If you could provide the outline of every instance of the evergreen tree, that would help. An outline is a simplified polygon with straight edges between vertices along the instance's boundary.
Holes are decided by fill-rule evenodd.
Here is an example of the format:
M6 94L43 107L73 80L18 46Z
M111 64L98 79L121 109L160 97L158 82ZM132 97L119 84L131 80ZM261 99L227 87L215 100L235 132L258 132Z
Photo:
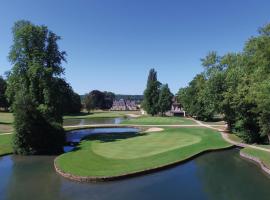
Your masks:
M62 112L59 103L59 91L55 86L55 79L61 75L64 70L61 64L65 59L65 52L60 52L57 43L60 38L44 26L37 26L27 21L17 21L13 28L13 44L10 51L9 58L13 66L8 78L8 87L6 93L12 105L13 110L15 117L15 121L14 152L20 154L46 154L59 153L62 149L64 138L64 132L62 128Z
M159 101L158 100L159 110L160 112L162 116L163 116L165 112L171 109L173 95L170 90L168 86L168 84L165 84L164 86L163 84L160 90Z
M5 80L0 76L0 108L5 108L3 109L7 110L9 106L9 104L5 95L7 84Z
M148 80L147 82L147 86L144 92L143 108L144 108L147 113L152 115L153 116L159 113L159 107L158 103L160 90L160 83L157 79L157 72L153 69L152 68L149 72Z

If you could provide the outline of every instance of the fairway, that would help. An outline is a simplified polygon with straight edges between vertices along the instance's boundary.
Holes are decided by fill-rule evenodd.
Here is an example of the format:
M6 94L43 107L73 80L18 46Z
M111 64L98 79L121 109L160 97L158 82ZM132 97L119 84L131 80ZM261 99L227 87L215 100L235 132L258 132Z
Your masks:
M143 125L196 125L196 123L192 120L187 118L181 117L161 117L143 116L145 117L134 118L123 121L122 124L126 124Z
M167 128L160 132L155 132L147 134L142 133L136 134L102 134L90 136L79 144L78 148L73 151L63 154L56 158L55 163L58 169L65 173L67 173L78 176L100 177L115 176L137 172L168 165L169 164L182 161L204 151L209 150L220 149L230 147L231 145L222 139L221 135L217 132L206 128L188 127L190 128Z

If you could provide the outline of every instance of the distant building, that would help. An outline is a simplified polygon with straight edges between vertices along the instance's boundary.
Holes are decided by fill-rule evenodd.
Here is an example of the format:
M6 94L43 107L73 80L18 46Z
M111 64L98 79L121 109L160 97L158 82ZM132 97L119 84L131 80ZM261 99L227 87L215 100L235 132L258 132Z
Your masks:
M186 116L186 114L181 104L177 102L177 100L175 96L173 98L173 102L171 107L170 114L173 116Z
M122 99L118 100L115 100L113 103L111 110L117 111L134 110L134 111L139 109L138 108L138 107L135 101L126 100L126 101Z

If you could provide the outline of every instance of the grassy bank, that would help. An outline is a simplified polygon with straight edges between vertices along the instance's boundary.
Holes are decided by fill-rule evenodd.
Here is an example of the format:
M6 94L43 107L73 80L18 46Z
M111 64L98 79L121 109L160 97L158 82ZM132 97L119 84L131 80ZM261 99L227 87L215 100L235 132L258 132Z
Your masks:
M136 134L108 134L92 135L87 139L82 141L76 150L57 157L56 164L63 172L79 176L95 176L99 177L104 176L115 176L153 168L184 160L206 150L223 148L231 146L230 144L224 141L219 133L209 129L193 127L194 128L167 128L163 131L159 132Z
M13 152L12 145L12 134L8 134L10 135L0 135L0 156L2 156L7 154L11 154Z
M241 149L241 153L242 151L243 153L256 158L260 160L262 162L263 162L266 167L270 169L270 153L265 151L252 148L246 147L248 148Z
M128 119L122 122L122 124L126 124L143 125L197 125L195 124L197 123L190 119L182 117L157 117L147 116L143 116L143 117Z

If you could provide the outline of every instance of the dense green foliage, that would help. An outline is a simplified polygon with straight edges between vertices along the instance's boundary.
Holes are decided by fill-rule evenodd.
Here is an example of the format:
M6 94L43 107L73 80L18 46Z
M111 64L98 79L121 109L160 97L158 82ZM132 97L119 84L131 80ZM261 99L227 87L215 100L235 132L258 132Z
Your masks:
M230 129L240 135L243 140L250 143L255 142L264 142L270 139L270 56L270 25L267 25L259 30L259 35L251 38L247 41L242 52L236 53L229 53L223 56L219 56L214 52L209 53L206 58L202 59L202 64L205 68L204 72L196 76L190 83L188 87L180 89L178 95L178 99L183 105L186 111L191 115L203 120L209 120L216 114L222 114L227 122Z
M163 85L158 81L157 77L157 73L154 69L150 69L148 77L147 84L146 88L144 92L144 98L142 104L143 109L149 114L153 116L159 114L164 115L166 111L170 110L172 103L173 95L170 90L168 84Z
M14 112L14 126L15 130L14 143L14 152L20 154L51 154L61 152L64 140L64 132L62 128L62 115L60 93L55 84L57 78L63 74L64 70L61 64L65 59L65 52L59 51L57 41L61 38L46 28L48 27L34 25L28 21L17 21L13 28L13 44L10 51L9 58L13 66L7 81L8 85L6 93L10 102L12 102L12 109Z
M9 103L8 102L5 94L7 85L6 81L4 80L2 76L0 76L0 108L5 108L3 109L7 110L9 106Z
M171 109L172 102L173 96L173 95L170 90L168 86L168 84L164 84L166 85L162 85L160 91L159 98L158 102L159 110L162 116L164 115L164 113Z
M72 87L63 79L61 78L56 78L55 81L55 88L59 91L58 96L59 94L59 105L61 109L61 113L64 114L70 114L79 113L81 109L82 105L81 104L81 100L80 95L79 95L73 91Z
M159 113L159 107L158 103L159 97L160 83L157 79L157 72L153 69L152 68L149 72L146 89L145 89L144 93L144 97L142 105L144 109L148 114L155 115Z
M179 162L189 158L201 152L211 149L219 149L229 147L230 145L222 139L221 135L213 130L199 127L201 128L167 128L161 132L130 134L99 134L93 135L81 142L78 149L61 155L56 160L56 164L63 172L70 173L74 175L85 176L115 176L140 171L170 164L170 163Z
M106 92L102 92L98 90L93 90L84 96L84 102L85 108L89 113L91 110L98 109L110 109L112 106L114 98L115 100L115 95L114 93L105 91Z

